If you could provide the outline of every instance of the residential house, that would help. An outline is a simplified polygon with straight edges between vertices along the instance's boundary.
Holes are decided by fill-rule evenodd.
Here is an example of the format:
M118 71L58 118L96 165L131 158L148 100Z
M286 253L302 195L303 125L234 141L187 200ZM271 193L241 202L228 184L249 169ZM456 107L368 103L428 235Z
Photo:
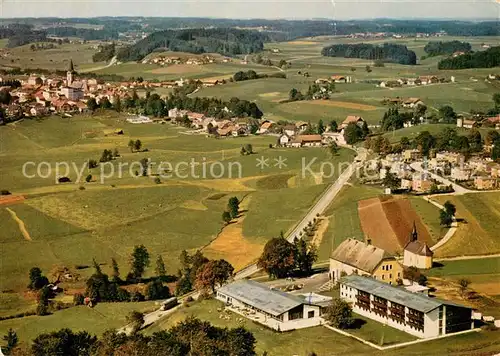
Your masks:
M437 76L434 76L430 75L432 76L421 76L418 78L420 82L422 85L426 85L434 83L438 83L439 81L439 80Z
M220 287L216 292L216 298L225 303L227 308L256 322L281 332L303 328L317 326L323 324L324 320L321 318L332 298L310 293L302 295L293 295L277 290L273 289L266 285L250 280L240 280Z
M318 147L322 145L322 139L321 135L297 135L291 142L291 144L296 144L292 147L297 147L297 142L298 143L300 144L298 147Z
M309 125L307 122L301 121L297 121L295 124L295 126L298 131L298 132L302 133L306 131Z
M334 83L351 83L352 81L352 77L348 76L338 75L333 75L332 74L331 79Z
M287 125L283 127L283 133L289 136L289 137L293 137L295 135L295 131L296 129L295 125Z
M474 178L474 186L479 190L487 190L496 189L498 186L498 179L491 177L479 176Z
M272 125L272 122L265 120L261 125L258 131L259 134L264 134L268 132Z
M330 80L329 79L321 78L317 78L319 79L315 80L315 84L326 84L330 83Z
M413 108L419 105L424 105L423 101L419 98L409 98L404 100L403 101L403 107L408 108Z
M283 134L279 137L278 142L278 143L280 146L287 147L291 140L289 136L285 134Z
M82 89L66 86L66 87L62 87L60 91L62 95L63 95L69 100L76 101L84 98L84 93Z
M409 241L404 248L403 265L407 267L415 267L419 269L428 269L432 268L433 260L433 252L425 242L418 240L418 235L415 223Z
M429 192L431 188L431 187L434 183L430 178L428 174L418 172L420 173L415 173L412 178L412 190L418 192Z
M343 277L340 283L340 297L351 304L354 312L360 315L371 319L421 338L430 338L462 331L473 329L474 325L472 318L472 308L441 299L430 297L422 293L415 293L400 287L395 287L374 279L355 275Z
M421 152L417 149L408 149L403 152L403 158L405 162L409 162L416 161L422 158L422 156Z
M465 161L465 156L459 153L449 152L444 151L446 152L438 152L436 155L436 159L439 160L443 160L448 162L452 164L453 165L462 165Z
M453 180L458 181L465 181L470 179L472 173L472 169L458 166L451 168L451 174L450 176Z
M362 117L353 115L349 115L341 124L339 127L340 131L341 130L347 127L350 123L354 123L361 127L365 121L364 120Z
M496 129L500 129L500 114L494 117L490 117L485 119L485 123L486 122L491 125L495 127Z
M458 118L457 121L457 127L471 129L478 126L478 122L472 120L460 118Z
M333 141L334 142L338 145L344 145L348 144L346 142L343 134L339 132L324 132L322 135L322 143L326 145L330 145Z
M403 278L403 269L397 260L396 257L379 248L361 241L349 238L341 243L332 253L330 257L329 277L333 282L338 282L343 275L347 275L356 274L369 276L390 284L397 284L397 280Z

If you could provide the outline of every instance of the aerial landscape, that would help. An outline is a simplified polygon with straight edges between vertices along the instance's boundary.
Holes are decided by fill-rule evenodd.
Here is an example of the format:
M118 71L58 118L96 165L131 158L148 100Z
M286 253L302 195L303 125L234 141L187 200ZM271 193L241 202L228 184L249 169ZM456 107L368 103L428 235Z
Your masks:
M385 3L336 1L262 3L177 1L92 3L67 0L34 2L15 0L1 3L0 36L0 355L140 356L165 355L221 356L438 355L500 355L500 3L486 0L432 5L400 0Z

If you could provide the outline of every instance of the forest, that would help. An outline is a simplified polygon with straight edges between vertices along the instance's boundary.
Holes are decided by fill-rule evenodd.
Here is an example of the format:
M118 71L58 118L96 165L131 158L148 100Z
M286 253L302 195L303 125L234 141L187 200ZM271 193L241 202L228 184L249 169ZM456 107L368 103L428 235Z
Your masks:
M438 64L438 68L444 70L457 69L480 68L490 68L500 66L500 46L496 47L492 47L484 51L477 52L464 54L456 57L443 59Z
M416 54L403 45L385 43L381 46L361 43L359 44L336 44L323 48L321 54L324 56L334 57L357 58L373 60L380 60L386 62L391 62L408 65L416 65Z
M140 60L153 51L157 49L162 48L172 51L186 52L195 54L210 53L217 53L229 56L254 53L262 50L264 41L268 39L267 35L254 31L242 30L226 28L206 29L199 28L197 29L175 30L169 30L156 32L130 46L120 50L117 55L119 61L136 61Z
M456 41L449 41L445 42L439 41L431 41L424 47L424 51L426 52L428 56L447 55L452 54L456 52L470 52L472 48L470 44L466 42Z

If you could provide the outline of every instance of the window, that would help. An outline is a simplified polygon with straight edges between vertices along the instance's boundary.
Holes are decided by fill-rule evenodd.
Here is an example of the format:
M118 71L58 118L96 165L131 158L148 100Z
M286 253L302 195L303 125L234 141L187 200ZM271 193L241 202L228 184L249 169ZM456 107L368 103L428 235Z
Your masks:
M382 278L383 281L385 279L385 275L383 273Z
M308 318L314 318L314 313L315 315L314 311L308 311Z
M389 278L392 279L392 274L389 274Z
M382 269L383 270L385 270L385 266L383 264Z
M400 276L400 272L397 273L398 279Z
M392 265L390 265L390 269L392 270Z

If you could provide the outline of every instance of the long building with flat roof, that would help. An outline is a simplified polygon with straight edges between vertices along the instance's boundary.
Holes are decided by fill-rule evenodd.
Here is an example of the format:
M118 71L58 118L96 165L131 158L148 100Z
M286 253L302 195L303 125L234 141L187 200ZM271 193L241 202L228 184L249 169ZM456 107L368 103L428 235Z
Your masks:
M421 338L435 337L456 332L473 329L474 325L472 319L472 308L441 299L429 297L421 293L414 293L399 287L395 287L372 278L355 275L351 275L340 279L340 294L341 298L351 303L356 313L409 333Z
M312 293L301 295L294 295L277 290L263 284L249 280L241 280L223 286L217 290L216 298L222 301L229 307L253 320L279 331L284 331L319 325L323 323L321 316L331 300L331 298Z

